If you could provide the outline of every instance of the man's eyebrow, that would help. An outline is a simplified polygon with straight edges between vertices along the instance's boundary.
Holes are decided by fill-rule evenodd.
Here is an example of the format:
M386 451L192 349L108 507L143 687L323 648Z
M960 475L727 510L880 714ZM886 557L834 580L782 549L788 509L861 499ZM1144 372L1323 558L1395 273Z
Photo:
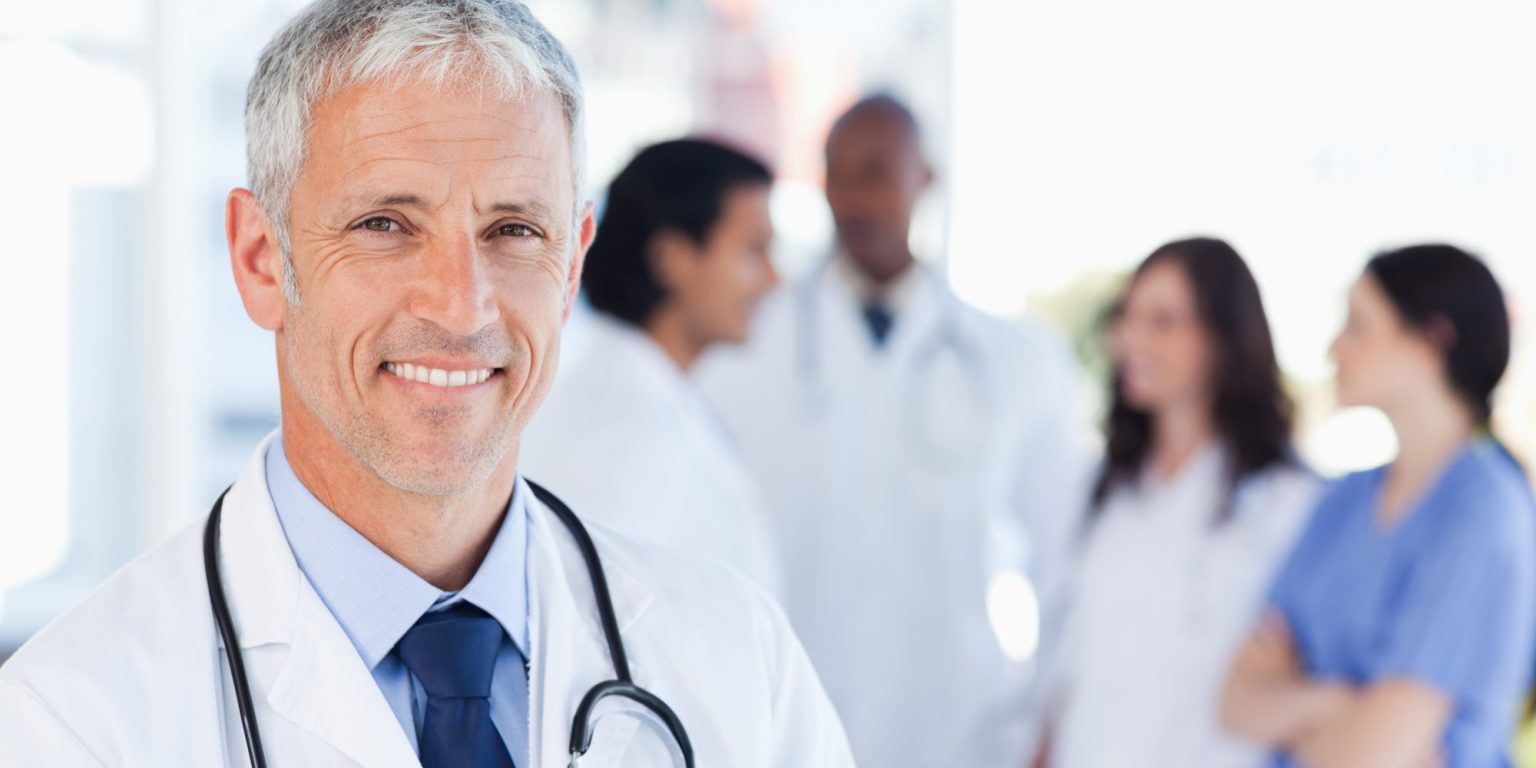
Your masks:
M428 207L425 199L413 193L386 193L381 195L364 194L351 197L349 201L354 208L371 208L401 206ZM521 202L509 201L498 201L487 207L486 212L529 216L538 219L552 219L552 209L541 201L535 199Z
M378 204L384 206L393 206L397 205L406 206L421 206L425 205L424 199L417 195L409 193L396 193L387 195L379 199Z
M519 215L525 215L535 218L546 219L551 218L551 209L540 201L534 200L523 202L498 201L492 204L487 208L487 212L501 213Z
M353 195L346 198L349 207L358 208L369 208L399 206L425 206L425 200L418 195L410 193L387 193L383 194L363 194Z

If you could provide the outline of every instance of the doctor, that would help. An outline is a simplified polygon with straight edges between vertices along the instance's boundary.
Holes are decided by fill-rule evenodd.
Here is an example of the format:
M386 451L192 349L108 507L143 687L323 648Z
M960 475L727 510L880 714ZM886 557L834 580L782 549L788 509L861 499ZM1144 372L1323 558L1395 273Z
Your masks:
M1074 369L1063 344L1036 328L993 320L961 303L937 276L916 262L907 241L913 207L933 177L921 154L917 123L906 107L887 96L862 100L836 122L826 142L826 191L841 248L821 269L768 299L745 352L728 351L710 362L703 379L767 493L782 539L789 583L785 607L845 721L860 764L884 766L1015 765L1023 763L1022 685L992 628L987 607L989 582L1004 564L1028 567L1031 578L1049 578L1071 525L1070 515L1090 465L1074 448L1087 426L1074 420ZM1022 524L1033 534L1034 556L1009 564L994 545ZM1039 618L1024 600L1003 607L1016 631Z
M701 766L845 766L851 763L840 725L781 613L743 578L594 528L595 552L582 552L581 527L519 475L519 435L554 376L560 328L577 288L594 218L581 193L582 98L572 59L522 5L508 0L326 0L302 12L265 48L250 86L247 119L253 191L234 190L227 200L227 232L235 280L249 316L276 336L283 430L263 442L205 530L202 522L134 562L40 634L0 670L0 762L6 765L243 766L258 749L273 766L562 766L571 761L573 717L589 688L626 674L674 712ZM670 765L683 744L622 698L598 701L583 766ZM221 641L209 601L218 592L227 599L229 644ZM205 573L205 532L214 554Z
M1114 372L1105 427L1106 450L1081 534L1065 647L1047 674L1055 717L1048 763L1053 768L1175 767L1258 768L1268 763L1265 753L1223 733L1217 720L1221 683L1273 576L1311 510L1320 482L1292 456L1289 398L1285 394L1259 287L1241 256L1223 240L1196 238L1164 244L1142 261L1116 305L1108 344Z
M685 139L658 144L642 150L613 181L581 281L595 314L588 318L584 345L576 359L566 361L547 400L525 434L524 473L556 491L588 517L628 534L734 567L776 596L782 593L781 565L762 495L690 374L695 362L709 346L744 341L759 301L777 282L769 251L773 234L768 202L772 174L761 163L728 147L708 141Z

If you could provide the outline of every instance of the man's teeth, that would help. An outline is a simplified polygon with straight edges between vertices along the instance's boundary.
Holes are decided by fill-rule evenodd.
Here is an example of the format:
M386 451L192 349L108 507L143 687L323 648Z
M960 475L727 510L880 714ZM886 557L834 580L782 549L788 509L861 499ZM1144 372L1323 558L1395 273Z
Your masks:
M391 363L384 364L387 371L401 378L434 386L449 388L466 386L486 382L494 373L494 369L460 370L451 371L404 363Z

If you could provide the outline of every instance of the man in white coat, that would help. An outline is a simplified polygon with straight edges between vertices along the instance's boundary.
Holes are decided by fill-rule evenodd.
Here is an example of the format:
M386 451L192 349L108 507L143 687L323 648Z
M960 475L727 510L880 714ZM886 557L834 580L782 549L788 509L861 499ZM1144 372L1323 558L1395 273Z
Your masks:
M584 343L576 355L564 360L551 393L525 432L523 472L612 529L739 570L777 598L782 594L782 568L762 494L690 374L695 362L710 346L744 342L758 303L778 281L769 256L773 233L768 204L772 175L762 163L732 148L709 140L679 139L645 147L613 180L583 272L583 291L594 312L584 318Z
M702 379L768 494L789 575L785 607L841 714L859 763L889 768L1020 764L1025 760L1027 658L1039 633L1040 601L1010 569L1041 585L1055 577L1088 466L1081 443L1086 427L1074 404L1076 369L1064 344L1039 327L990 319L960 302L939 277L917 263L907 245L912 208L931 180L912 113L890 96L864 99L836 122L826 143L826 191L837 229L839 252L809 277L769 297L745 352L725 351L704 365ZM989 586L1015 585L995 592L989 613Z
M563 766L572 760L573 716L589 688L625 674L671 707L704 766L851 766L840 724L783 616L761 591L733 573L593 529L608 590L583 556L577 526L556 514L559 504L519 477L519 437L555 372L560 329L575 294L595 224L581 191L582 96L571 57L524 7L510 0L324 0L301 13L265 50L251 84L247 117L253 191L234 190L227 200L227 234L236 283L249 316L275 335L283 421L215 509L211 562L203 558L205 527L199 524L135 561L28 643L0 671L0 765L243 766L256 747L272 765L453 766ZM598 702L584 765L669 765L683 749L626 699ZM209 610L214 586L228 597L228 648Z

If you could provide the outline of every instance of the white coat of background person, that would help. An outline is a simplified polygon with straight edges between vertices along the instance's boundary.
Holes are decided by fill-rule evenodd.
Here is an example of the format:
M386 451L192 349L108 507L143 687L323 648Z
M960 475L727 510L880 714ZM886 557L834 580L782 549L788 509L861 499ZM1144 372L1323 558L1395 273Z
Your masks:
M1107 453L1081 536L1084 551L1077 564L1061 654L1046 675L1052 714L1049 747L1035 764L1061 768L1259 768L1269 763L1266 753L1221 731L1217 704L1231 659L1262 606L1272 578L1312 508L1321 481L1292 458L1290 401L1285 395L1258 286L1240 256L1224 241L1198 237L1161 246L1140 265L1116 310L1110 336L1115 375L1106 432Z
M1086 430L1075 406L1076 368L1064 343L1040 327L991 319L959 301L941 279L915 261L906 241L913 206L931 180L911 113L896 100L879 95L862 101L837 122L827 141L827 194L840 239L840 252L807 278L781 289L766 302L746 348L715 355L701 369L701 378L764 488L783 545L788 587L785 608L839 711L860 764L883 766L1018 765L1025 759L1021 697L1028 669L1005 654L988 616L988 590L1002 557L1000 532L1029 527L1033 554L1026 566L1034 579L1052 571L1088 468L1078 444ZM1005 609L1012 617L1016 653L1028 653L1034 612L1026 594Z
M127 566L0 666L0 765L208 766L246 764L246 736L236 690L245 688L269 763L276 766L564 766L571 760L572 721L584 693L618 675L620 637L635 681L671 705L691 738L698 766L851 766L839 721L780 610L742 576L593 526L591 535L607 576L600 582L573 523L519 477L517 440L553 378L562 324L574 299L595 224L581 184L583 100L573 60L523 5L507 0L325 0L300 13L265 49L252 82L247 116L254 191L234 190L227 200L227 233L236 286L252 321L274 333L281 395L282 433L264 442L225 497L207 561L202 521ZM666 766L675 745L643 715L614 712L609 700L600 706L587 765ZM218 586L228 597L226 633L216 633L209 600ZM602 603L613 606L612 632L599 628ZM243 657L244 686L230 673Z
M768 204L772 175L761 163L735 150L710 141L683 138L644 148L612 182L583 273L583 291L594 312L585 319L581 350L563 362L552 391L524 434L524 473L558 493L587 516L629 535L736 568L779 599L783 591L782 565L762 494L689 372L707 347L744 341L759 301L778 282L768 253L773 233Z

